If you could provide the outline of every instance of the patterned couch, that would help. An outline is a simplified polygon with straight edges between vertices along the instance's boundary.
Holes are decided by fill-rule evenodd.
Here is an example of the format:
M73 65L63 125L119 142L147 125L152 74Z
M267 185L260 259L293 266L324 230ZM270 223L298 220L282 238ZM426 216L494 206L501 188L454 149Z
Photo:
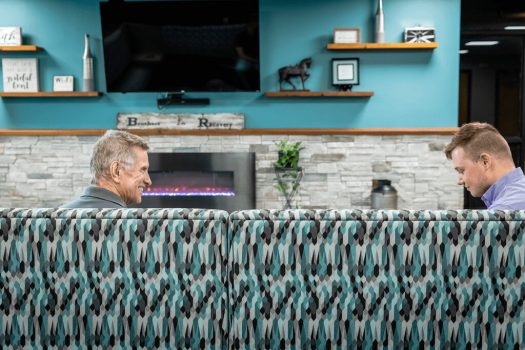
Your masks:
M231 349L251 349L452 348L519 349L525 342L525 281L522 273L525 263L525 212L469 211L250 210L228 213L219 210L145 209L108 210L0 209L0 291L0 343L6 347L73 348L94 346L122 348Z
M196 349L200 347L223 349L227 346L226 328L227 324L226 255L226 237L228 213L220 211L177 209L108 209L104 210L82 209L0 209L0 257L2 268L0 272L1 299L0 310L0 345L13 348L84 348L88 347Z

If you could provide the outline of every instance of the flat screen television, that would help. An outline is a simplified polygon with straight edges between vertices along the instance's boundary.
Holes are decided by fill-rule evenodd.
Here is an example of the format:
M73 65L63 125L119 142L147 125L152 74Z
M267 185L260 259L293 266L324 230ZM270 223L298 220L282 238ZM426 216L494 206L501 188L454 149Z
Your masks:
M179 92L260 91L259 56L259 0L176 0L174 1L112 1L100 3L100 10L106 83L108 92Z

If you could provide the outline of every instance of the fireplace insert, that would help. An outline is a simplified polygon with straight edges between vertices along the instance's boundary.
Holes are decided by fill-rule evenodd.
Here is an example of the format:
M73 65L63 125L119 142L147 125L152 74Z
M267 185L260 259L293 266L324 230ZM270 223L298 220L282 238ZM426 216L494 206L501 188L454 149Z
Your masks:
M153 185L143 192L142 203L136 207L149 208L193 208L220 209L231 211L255 207L255 153L244 152L246 153L149 153L150 168L149 172Z

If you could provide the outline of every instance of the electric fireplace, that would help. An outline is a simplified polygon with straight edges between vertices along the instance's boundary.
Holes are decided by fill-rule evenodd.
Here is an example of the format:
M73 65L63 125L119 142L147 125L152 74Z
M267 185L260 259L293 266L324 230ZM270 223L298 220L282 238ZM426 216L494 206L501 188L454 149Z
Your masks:
M220 209L231 211L255 207L255 153L244 152L246 153L149 153L149 161L150 165L149 172L153 185L143 192L142 203L136 207L149 208L164 208L169 207Z

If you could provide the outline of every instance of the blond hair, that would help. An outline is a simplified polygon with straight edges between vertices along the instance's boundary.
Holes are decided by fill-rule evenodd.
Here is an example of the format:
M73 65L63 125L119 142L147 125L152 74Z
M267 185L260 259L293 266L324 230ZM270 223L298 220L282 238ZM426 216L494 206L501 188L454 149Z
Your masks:
M150 148L142 137L123 131L115 130L109 130L95 143L90 163L90 168L92 176L91 184L96 184L100 178L109 176L110 166L114 161L118 161L126 166L130 166L134 164L135 159L133 149L133 147L138 147L146 151Z
M477 122L471 122L473 123L464 124L454 135L451 142L446 147L444 152L447 158L451 160L451 154L454 149L458 147L463 148L466 154L470 159L475 160L483 153L488 153L498 158L509 159L513 160L509 145L496 128L489 124Z

